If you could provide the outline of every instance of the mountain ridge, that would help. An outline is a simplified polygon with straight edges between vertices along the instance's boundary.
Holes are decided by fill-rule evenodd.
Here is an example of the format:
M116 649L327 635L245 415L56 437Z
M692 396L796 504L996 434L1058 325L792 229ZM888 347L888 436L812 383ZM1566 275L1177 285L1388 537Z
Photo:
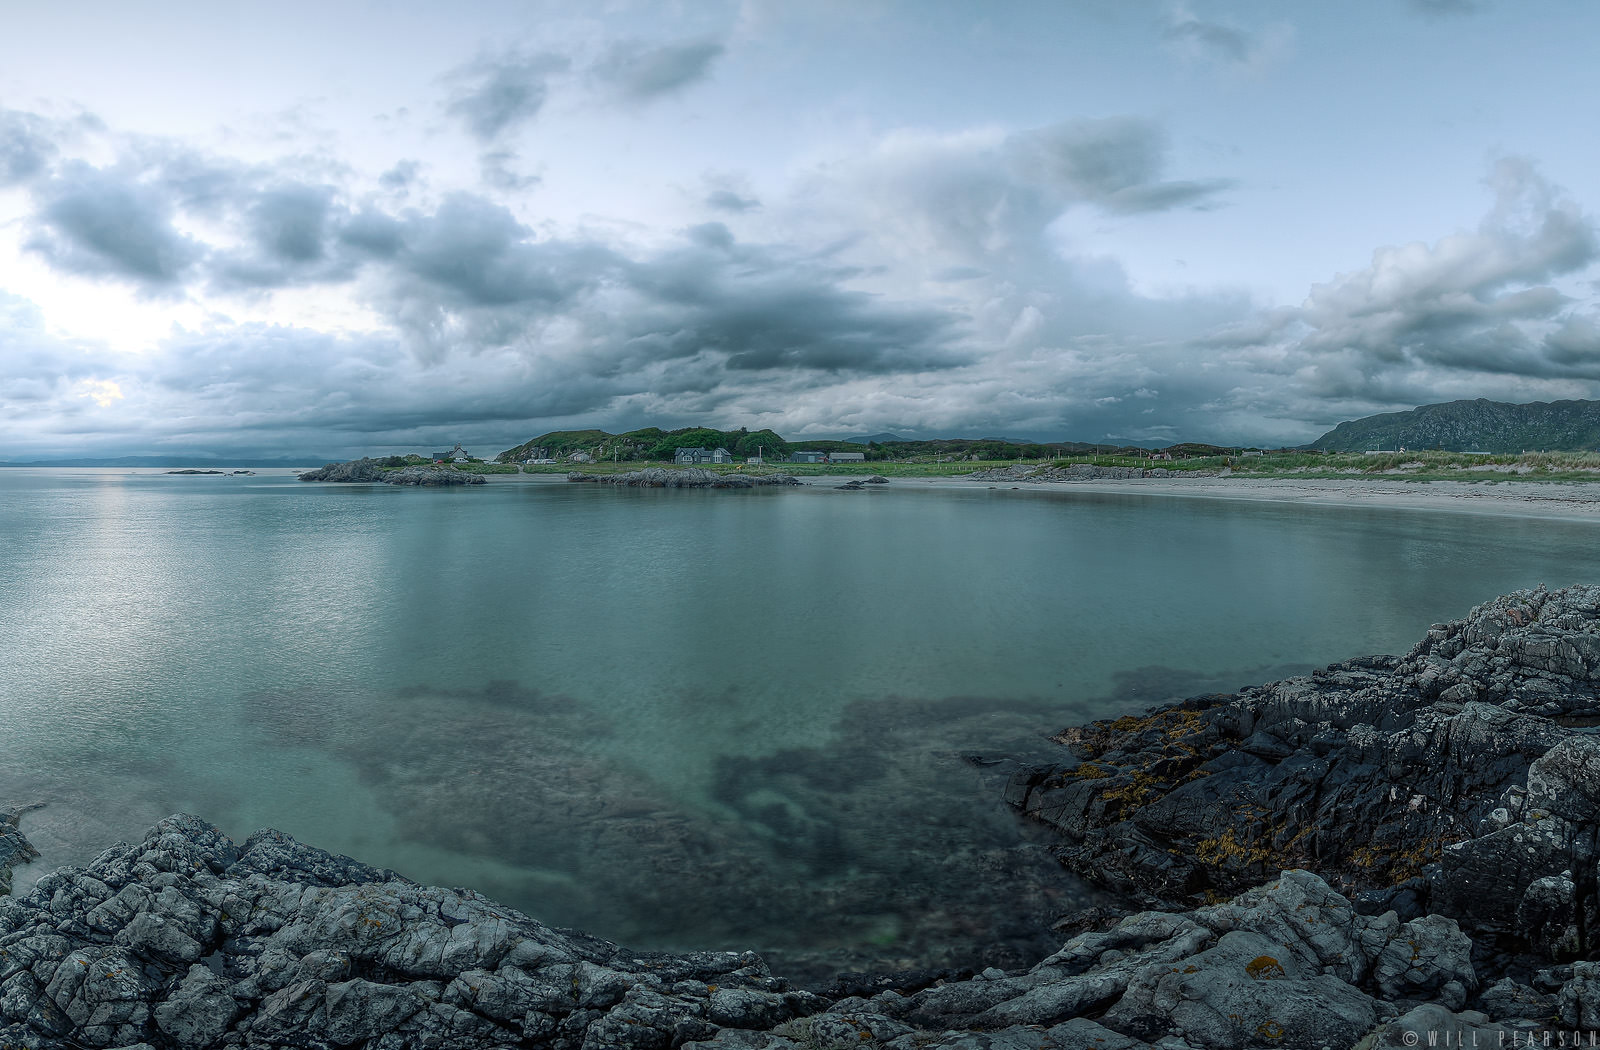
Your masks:
M1379 414L1343 422L1305 447L1330 452L1345 452L1403 448L1415 450L1432 449L1462 452L1518 453L1526 451L1588 451L1600 448L1600 401L1568 400L1514 404L1481 398L1424 405L1407 411Z

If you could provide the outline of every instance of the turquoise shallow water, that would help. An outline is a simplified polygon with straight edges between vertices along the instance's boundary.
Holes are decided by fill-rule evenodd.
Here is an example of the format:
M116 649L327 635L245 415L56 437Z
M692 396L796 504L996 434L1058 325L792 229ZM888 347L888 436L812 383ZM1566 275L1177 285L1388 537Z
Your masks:
M287 476L173 477L156 472L0 470L0 737L5 740L0 802L46 801L28 826L52 865L73 862L179 808L198 812L239 836L266 824L427 881L476 886L539 917L636 943L869 952L876 961L953 959L1008 920L1060 909L1080 901L1083 890L1038 858L970 755L1040 751L1048 731L1186 693L1245 684L1354 655L1407 649L1429 625L1510 588L1600 581L1595 524L1510 517L1104 494L893 485L880 490L626 491L517 478L463 491L308 485Z

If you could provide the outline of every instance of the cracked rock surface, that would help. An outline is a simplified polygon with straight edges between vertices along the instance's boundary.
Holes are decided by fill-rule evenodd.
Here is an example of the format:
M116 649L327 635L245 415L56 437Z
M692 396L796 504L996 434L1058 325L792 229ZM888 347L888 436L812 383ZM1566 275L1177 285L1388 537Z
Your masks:
M1244 889L1286 867L1310 867L1371 911L1393 907L1408 919L1433 910L1521 949L1560 961L1587 956L1600 949L1600 740L1600 587L1522 591L1486 602L1460 621L1435 626L1407 655L1346 661L1315 673L1066 731L1059 737L1082 761L1018 773L1007 788L1009 801L1060 835L1055 851L1070 870L1155 906L1183 905Z
M55 871L23 898L0 898L0 1047L113 1047L486 1048L498 1047L601 1048L948 1048L1350 1046L1401 1046L1413 1030L1532 1032L1566 1017L1574 1024L1600 1016L1600 975L1588 962L1540 972L1533 985L1505 979L1485 990L1474 966L1472 942L1453 920L1435 914L1403 921L1392 911L1368 916L1313 873L1295 870L1224 903L1182 912L1141 912L1076 937L1034 967L949 980L930 972L857 978L824 994L793 988L752 952L647 953L546 926L471 892L424 886L267 830L239 845L197 817L178 815L157 824L140 844L113 846L86 868Z

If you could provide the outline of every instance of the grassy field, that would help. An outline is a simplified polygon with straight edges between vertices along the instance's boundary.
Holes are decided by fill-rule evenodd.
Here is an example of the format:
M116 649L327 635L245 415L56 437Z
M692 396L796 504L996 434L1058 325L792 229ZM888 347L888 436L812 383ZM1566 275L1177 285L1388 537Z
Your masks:
M1283 453L1205 457L1158 462L1142 457L1084 456L1042 460L963 461L947 462L884 461L838 464L771 463L760 466L734 464L706 467L717 472L814 476L954 477L984 470L1022 465L1063 467L1081 463L1116 467L1164 468L1176 474L1195 472L1222 473L1251 478L1347 479L1364 476L1412 480L1496 481L1507 480L1563 481L1600 481L1600 452L1540 452L1517 455L1487 455L1424 451L1412 453ZM589 473L613 473L671 465L655 462L536 465L524 468L527 473L564 475L573 469ZM514 468L473 465L484 472L512 472Z

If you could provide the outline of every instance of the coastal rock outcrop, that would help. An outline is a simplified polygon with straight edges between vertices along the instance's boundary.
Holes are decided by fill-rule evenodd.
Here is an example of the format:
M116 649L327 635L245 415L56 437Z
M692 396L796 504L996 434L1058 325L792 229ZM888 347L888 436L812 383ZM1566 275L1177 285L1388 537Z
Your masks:
M441 466L412 466L394 470L385 470L377 461L370 458L362 458L339 464L328 464L319 469L302 472L298 477L300 481L323 482L372 482L408 486L448 486L486 484L486 478Z
M751 1048L884 1047L900 1050L939 1048L1350 1046L1410 1046L1413 1031L1537 1032L1559 1012L1579 1023L1600 1009L1600 979L1584 964L1546 977L1554 995L1514 988L1482 1000L1522 1007L1507 1021L1462 1008L1480 985L1467 936L1450 919L1367 915L1309 871L1292 871L1233 900L1181 913L1143 912L1077 936L1032 968L946 981L931 973L858 980L827 995L791 987L752 952L639 953L572 931L555 930L472 892L429 887L265 830L238 844L199 818L179 814L156 825L139 844L113 846L87 867L47 874L25 898L0 898L0 1045L22 1047L293 1047L440 1048Z
M1066 731L1059 737L1082 761L1017 773L1007 789L1010 802L1061 835L1056 853L1071 870L1151 904L1171 906L1238 891L1285 867L1311 867L1371 912L1393 908L1406 918L1430 909L1522 949L1558 960L1600 954L1600 737L1600 587L1522 591L1484 603L1459 622L1437 625L1407 655L1346 661L1315 673Z
M726 474L695 467L673 469L652 467L640 470L613 474L596 474L573 471L567 475L568 482L591 482L629 487L670 488L745 488L774 485L783 486L800 484L797 478L787 475L760 475Z

